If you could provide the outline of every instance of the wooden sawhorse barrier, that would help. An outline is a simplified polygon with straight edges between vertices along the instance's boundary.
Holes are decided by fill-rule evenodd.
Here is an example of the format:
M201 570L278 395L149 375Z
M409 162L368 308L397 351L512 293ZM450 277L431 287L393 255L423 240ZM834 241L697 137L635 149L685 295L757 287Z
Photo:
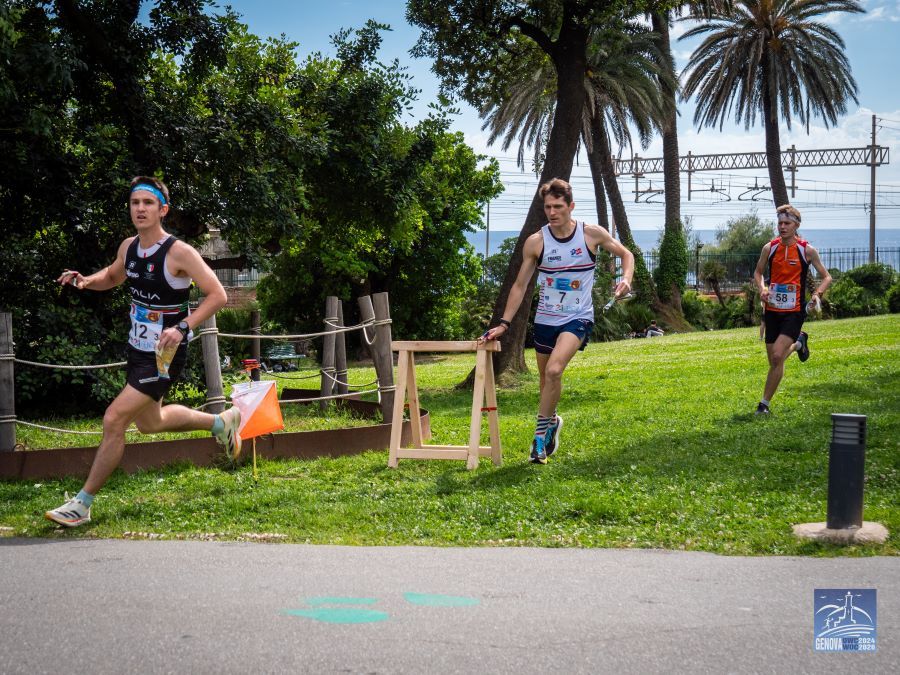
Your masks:
M494 464L500 466L502 459L497 408L496 387L493 368L492 352L500 352L500 344L497 340L483 343L475 341L391 341L391 349L398 352L398 366L397 387L394 402L388 466L396 469L400 458L423 459L465 459L469 470L476 469L481 456L490 456ZM423 445L419 399L416 381L414 352L467 352L476 351L475 379L468 446ZM400 448L404 408L407 396L409 401L410 418L412 433L412 448ZM489 426L490 446L480 446L482 422L482 412L487 412Z

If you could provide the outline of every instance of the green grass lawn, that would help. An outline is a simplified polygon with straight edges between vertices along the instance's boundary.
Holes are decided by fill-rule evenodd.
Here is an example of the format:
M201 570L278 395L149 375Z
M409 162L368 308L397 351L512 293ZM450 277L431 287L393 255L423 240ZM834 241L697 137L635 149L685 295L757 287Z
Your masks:
M230 471L179 466L127 476L117 473L95 501L92 524L60 534L41 514L60 503L63 490L77 492L82 481L0 482L0 523L9 535L117 538L136 531L170 538L208 536L236 539L271 533L286 541L337 544L388 544L621 547L650 547L711 551L728 554L897 555L900 514L900 315L809 323L811 359L803 365L793 356L768 420L753 417L766 372L764 349L752 328L591 345L574 359L565 376L560 411L566 419L560 449L547 466L530 465L527 458L537 404L537 376L532 352L525 355L533 371L499 394L504 463L497 469L485 458L476 472L466 472L464 462L401 460L399 470L387 469L387 450L342 459L261 462L259 484L254 484L249 466ZM883 523L892 533L885 545L847 548L794 540L791 524L825 520L831 412L866 414L869 431L866 464L865 519ZM454 388L474 363L471 354L433 359L416 369L424 407L430 410L434 443L466 444L471 394ZM351 370L362 383L371 372Z

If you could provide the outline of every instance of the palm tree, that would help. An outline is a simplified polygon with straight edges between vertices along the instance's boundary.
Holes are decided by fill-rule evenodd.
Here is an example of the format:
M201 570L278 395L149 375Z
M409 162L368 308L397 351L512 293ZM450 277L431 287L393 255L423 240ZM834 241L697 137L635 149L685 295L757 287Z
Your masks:
M781 162L779 115L791 129L792 116L808 127L811 116L821 116L827 126L836 124L838 117L846 112L849 99L857 103L856 87L841 37L820 19L825 15L837 12L860 13L864 11L856 0L738 0L728 7L711 10L711 19L687 31L681 39L707 35L687 64L688 76L682 93L686 97L697 94L696 124L721 127L733 111L735 121L743 120L746 129L755 123L757 114L761 114L765 130L767 162L775 205L789 203Z
M680 163L677 128L677 107L676 100L679 90L675 78L671 82L661 79L659 86L665 105L665 114L661 126L663 157L665 211L664 234L657 271L657 287L661 300L668 302L675 311L681 314L681 294L687 270L687 248L681 216L680 183ZM674 15L688 10L707 18L713 8L723 8L729 5L731 0L692 0L679 3L673 8L666 2L656 3L648 12L653 31L659 35L659 49L665 69L674 71L674 60L671 49L670 28Z
M632 144L630 126L634 126L643 147L647 146L663 114L663 105L656 79L661 78L674 86L674 74L660 67L661 59L654 36L639 24L628 22L616 28L596 29L591 34L591 54L583 81L585 100L579 145L586 149L594 183L598 214L602 225L608 229L605 193L608 197L621 241L636 255L636 279L639 292L648 300L655 300L655 290L639 249L632 237L622 197L615 179L612 158L611 141L620 147ZM482 108L483 129L490 129L489 145L501 139L504 151L518 140L517 162L523 167L526 149L533 148L532 160L536 168L540 166L549 129L553 127L556 95L556 74L549 61L544 61L527 77L512 85L503 100Z

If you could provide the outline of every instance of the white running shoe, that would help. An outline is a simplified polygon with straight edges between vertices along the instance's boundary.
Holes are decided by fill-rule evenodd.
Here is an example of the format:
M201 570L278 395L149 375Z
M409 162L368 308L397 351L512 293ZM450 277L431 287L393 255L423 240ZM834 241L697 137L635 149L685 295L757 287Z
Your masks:
M45 518L66 527L75 527L87 523L91 521L90 512L90 507L86 506L82 501L76 498L70 498L66 491L65 496L66 501L61 507L45 512Z
M241 418L240 410L236 407L233 407L221 414L224 425L223 431L215 436L216 439L222 447L227 457L233 461L237 460L241 452L242 444L242 440L238 432L240 426Z

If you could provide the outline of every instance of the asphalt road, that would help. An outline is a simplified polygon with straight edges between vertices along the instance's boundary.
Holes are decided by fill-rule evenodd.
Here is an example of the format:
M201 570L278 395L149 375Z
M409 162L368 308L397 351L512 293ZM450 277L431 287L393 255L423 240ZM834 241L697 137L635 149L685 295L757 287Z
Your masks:
M0 673L347 673L549 673L818 673L839 670L867 673L900 673L900 558L725 557L692 552L510 548L346 547L248 543L155 541L20 539L0 539ZM877 651L873 653L818 653L813 651L813 597L815 588L877 588Z

